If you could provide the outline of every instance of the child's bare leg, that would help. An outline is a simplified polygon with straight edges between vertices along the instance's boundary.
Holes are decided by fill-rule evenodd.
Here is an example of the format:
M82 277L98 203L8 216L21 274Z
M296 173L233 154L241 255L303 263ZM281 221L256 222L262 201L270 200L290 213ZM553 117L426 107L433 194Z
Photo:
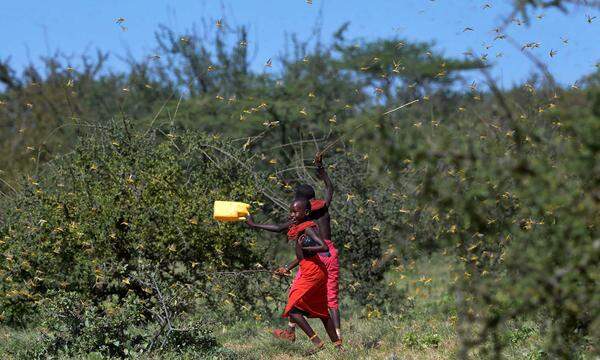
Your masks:
M339 309L338 308L332 309L334 308L330 308L329 311L330 317L332 318L338 338L341 338L341 326Z
M289 316L291 320L297 324L305 333L311 340L315 345L320 346L322 342L311 327L302 314L294 312L290 312Z
M334 323L332 317L328 317L327 319L320 318L326 330L328 335L332 342L336 342L339 340Z

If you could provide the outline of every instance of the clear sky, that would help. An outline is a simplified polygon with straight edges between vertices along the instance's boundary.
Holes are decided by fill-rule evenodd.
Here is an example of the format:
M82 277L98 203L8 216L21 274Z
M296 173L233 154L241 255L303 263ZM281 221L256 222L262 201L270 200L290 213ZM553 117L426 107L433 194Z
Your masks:
M177 31L183 31L206 20L222 19L230 25L249 25L254 68L261 69L268 58L273 58L275 69L277 55L283 51L285 34L296 33L303 39L308 39L314 25L322 13L322 41L328 42L333 32L348 20L351 24L349 36L370 39L398 36L409 40L436 41L436 49L448 56L464 57L463 53L470 49L479 54L488 53L488 59L495 65L493 74L505 87L525 79L535 69L522 53L504 40L494 40L494 29L502 23L502 18L510 12L510 0L315 0L309 5L306 0L55 0L1 0L0 5L0 58L10 57L14 66L19 69L31 61L36 62L39 56L51 54L58 49L71 54L92 53L96 48L111 51L110 66L115 70L123 69L125 65L119 57L129 52L136 58L152 55L155 44L153 35L159 24L164 24ZM546 63L559 82L566 85L593 71L600 58L600 13L596 10L574 8L568 15L552 10L537 11L534 15L544 15L541 19L532 17L530 26L511 24L505 31L521 44L536 42L540 45L531 51ZM124 25L128 30L124 32L114 20L120 17L126 18ZM557 52L550 58L550 51ZM588 22L588 17L597 17Z

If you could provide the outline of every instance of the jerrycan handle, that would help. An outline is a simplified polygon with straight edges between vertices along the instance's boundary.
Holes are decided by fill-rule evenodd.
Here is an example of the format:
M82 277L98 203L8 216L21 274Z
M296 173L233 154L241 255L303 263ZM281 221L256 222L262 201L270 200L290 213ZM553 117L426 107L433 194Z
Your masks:
M247 215L249 215L249 210L250 204L240 203L238 205L238 216L239 220L245 220Z

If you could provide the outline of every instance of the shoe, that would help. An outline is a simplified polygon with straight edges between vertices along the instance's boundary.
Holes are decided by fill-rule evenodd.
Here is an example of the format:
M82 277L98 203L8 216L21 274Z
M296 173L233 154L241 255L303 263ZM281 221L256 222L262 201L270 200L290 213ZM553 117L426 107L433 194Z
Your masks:
M273 335L277 338L283 340L294 342L296 337L295 336L295 332L288 329L283 329L285 330L279 329L277 329L273 331Z

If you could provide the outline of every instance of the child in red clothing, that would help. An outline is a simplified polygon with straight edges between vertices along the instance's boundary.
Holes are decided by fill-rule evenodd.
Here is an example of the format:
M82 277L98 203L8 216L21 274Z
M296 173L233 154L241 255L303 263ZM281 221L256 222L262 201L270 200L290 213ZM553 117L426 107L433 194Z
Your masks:
M291 207L291 223L288 233L288 239L295 242L295 251L297 260L300 267L301 275L294 280L289 295L288 301L282 317L288 317L303 330L318 349L322 348L324 344L313 331L304 316L320 318L332 342L339 347L341 343L336 332L334 323L328 312L327 303L327 270L316 253L329 251L328 247L318 234L319 230L315 222L308 220L310 213L310 204L305 200L295 200Z
M340 315L338 301L339 275L339 267L338 252L331 240L331 230L329 209L333 196L333 185L323 166L321 156L317 156L314 161L317 166L317 175L326 184L325 199L315 199L315 191L310 185L300 185L296 188L295 199L303 199L310 200L311 212L310 219L314 221L318 224L319 232L322 238L325 242L328 248L327 252L319 253L320 260L325 264L328 273L327 284L327 290L328 308L330 315L333 319L338 337L341 337ZM251 216L248 216L248 223L249 226L274 232L282 232L287 230L290 226L290 222L272 225L262 224L255 224ZM292 341L295 341L295 323L290 322L287 330L275 330L275 336ZM283 275L288 275L292 269L298 265L298 261L294 260L289 264L276 270L276 273ZM296 273L296 278L301 277L301 270Z
M317 223L321 235L329 249L329 253L319 253L320 258L325 265L328 271L327 291L329 312L334 321L338 337L341 337L340 317L338 300L339 278L339 266L338 253L331 239L331 221L329 211L334 192L333 185L323 166L321 154L316 156L315 163L317 166L317 176L326 183L324 200L320 199L315 199L315 193L313 188L307 185L303 185L299 186L296 192L297 198L304 198L310 200L311 208L311 218Z

